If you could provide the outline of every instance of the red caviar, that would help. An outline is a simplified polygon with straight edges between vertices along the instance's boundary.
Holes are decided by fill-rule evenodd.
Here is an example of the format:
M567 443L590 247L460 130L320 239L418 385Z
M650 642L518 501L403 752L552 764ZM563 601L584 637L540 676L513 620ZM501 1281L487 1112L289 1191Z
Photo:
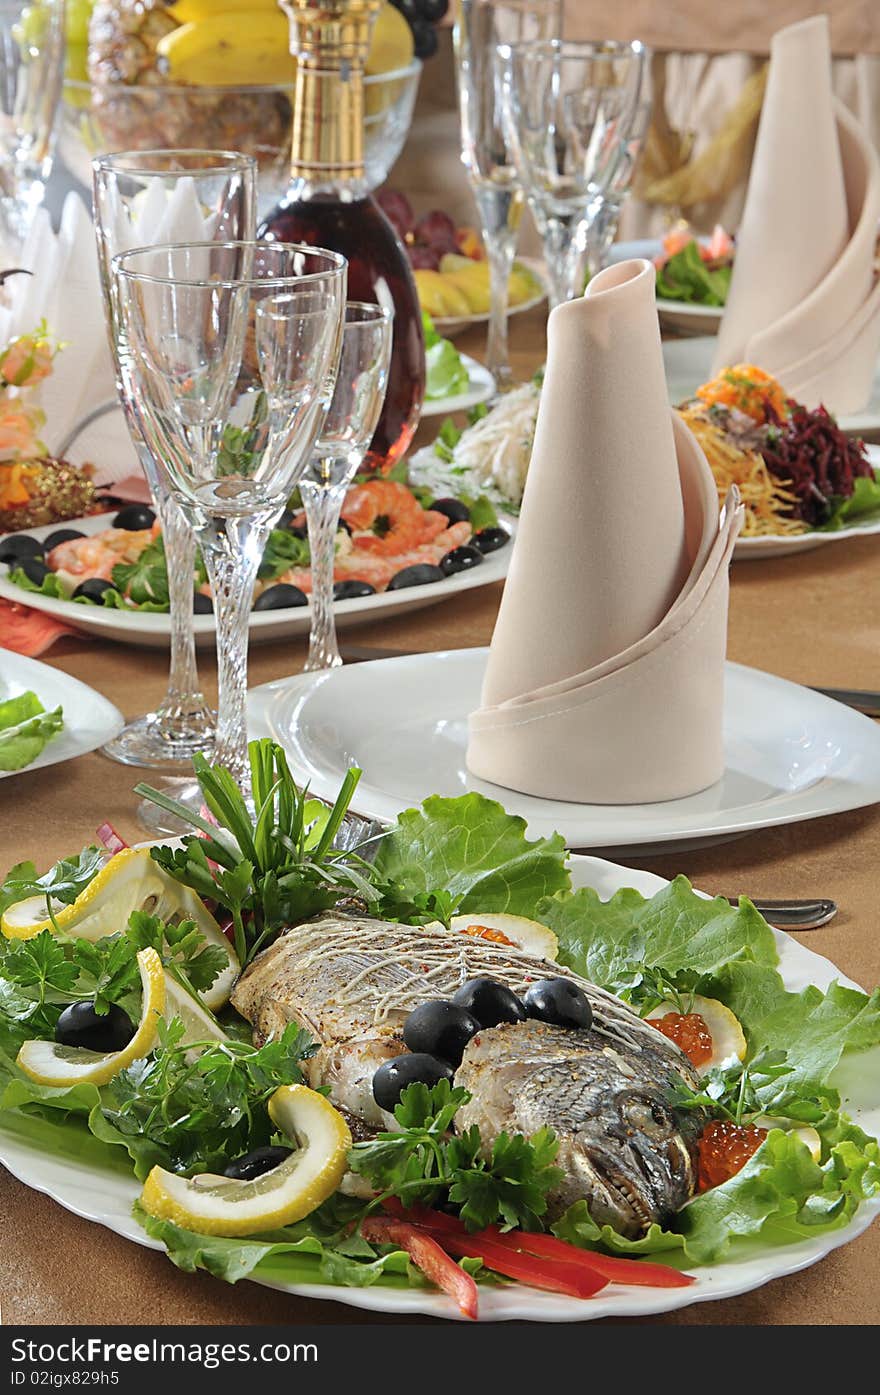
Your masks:
M725 1182L738 1173L767 1137L767 1130L753 1125L738 1125L732 1122L715 1120L706 1125L698 1141L698 1188L701 1193Z
M654 1027L668 1038L676 1043L696 1068L703 1066L711 1060L713 1049L713 1040L705 1019L698 1013L683 1014L676 1012L669 1012L661 1018L649 1019Z
M482 938L491 942L510 946L514 943L505 935L500 930L474 923L461 928L461 932L470 936Z

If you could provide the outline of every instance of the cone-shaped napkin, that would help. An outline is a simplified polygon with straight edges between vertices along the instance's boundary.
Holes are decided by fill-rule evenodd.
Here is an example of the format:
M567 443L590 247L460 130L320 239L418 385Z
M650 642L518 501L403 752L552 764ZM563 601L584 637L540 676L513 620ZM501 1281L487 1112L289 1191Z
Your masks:
M833 94L828 17L820 15L781 30L772 41L769 74L742 221L738 235L733 275L712 369L749 361L777 376L789 393L812 408L822 402L835 413L856 412L869 401L880 340L880 283L875 276L874 257L880 206L880 165L867 134Z
M717 494L711 471L693 436L668 406L650 262L630 261L609 267L591 281L583 298L557 307L549 318L547 368L516 543L493 638L479 710L471 715L467 765L476 776L539 797L586 803L634 803L680 798L712 784L723 773L722 714L729 560L742 517L736 500L727 506L719 529Z

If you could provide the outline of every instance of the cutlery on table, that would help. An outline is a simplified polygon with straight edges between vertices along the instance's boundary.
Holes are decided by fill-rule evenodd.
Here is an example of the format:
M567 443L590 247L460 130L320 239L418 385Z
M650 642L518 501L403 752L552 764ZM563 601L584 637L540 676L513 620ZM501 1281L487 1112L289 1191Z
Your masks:
M830 688L815 686L812 690L846 705L870 717L880 717L880 692L874 692L867 690Z
M833 900L826 898L773 900L749 898L759 912L772 924L781 930L807 931L820 928L828 923L837 914L838 906ZM737 897L726 897L731 903L736 905Z

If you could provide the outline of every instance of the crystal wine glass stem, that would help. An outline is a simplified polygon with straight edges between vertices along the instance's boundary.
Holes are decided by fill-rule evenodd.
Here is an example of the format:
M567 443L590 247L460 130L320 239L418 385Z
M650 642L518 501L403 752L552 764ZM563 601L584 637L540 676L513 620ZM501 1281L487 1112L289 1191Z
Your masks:
M513 379L509 361L508 338L508 285L514 259L523 204L522 193L517 187L476 184L474 190L489 262L490 282L490 310L487 349L487 366L494 376L499 392L511 387Z
M300 490L307 517L311 556L312 582L311 604L312 608L309 652L304 671L311 672L340 666L343 662L338 650L333 602L333 578L335 555L335 539L342 504L345 498L346 486L322 485L310 480L300 480Z
M207 745L210 741L213 716L199 687L193 627L193 581L196 543L193 531L172 499L157 494L157 505L164 541L169 590L171 637L171 656L168 689L156 716L170 739L191 739L196 729L203 724Z
M202 550L213 594L217 628L218 710L213 763L228 769L247 797L250 792L250 774L247 747L247 717L246 710L249 622L259 565L276 512L267 517L216 518L199 532Z
M544 215L540 225L544 247L551 309L582 293L586 273L585 258L585 237L588 225L580 218L562 219Z

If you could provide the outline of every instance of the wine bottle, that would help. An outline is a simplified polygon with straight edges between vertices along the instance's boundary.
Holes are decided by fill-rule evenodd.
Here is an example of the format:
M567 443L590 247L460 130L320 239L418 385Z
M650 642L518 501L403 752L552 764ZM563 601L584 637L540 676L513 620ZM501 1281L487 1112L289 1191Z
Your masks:
M418 424L425 387L424 337L418 295L406 251L367 186L364 158L364 66L369 46L371 25L381 0L281 0L291 22L291 49L298 61L294 103L291 182L286 195L258 230L258 237L271 241L300 242L337 251L348 259L348 299L382 304L394 310L393 339L388 386L383 410L364 467L388 470L406 451Z

